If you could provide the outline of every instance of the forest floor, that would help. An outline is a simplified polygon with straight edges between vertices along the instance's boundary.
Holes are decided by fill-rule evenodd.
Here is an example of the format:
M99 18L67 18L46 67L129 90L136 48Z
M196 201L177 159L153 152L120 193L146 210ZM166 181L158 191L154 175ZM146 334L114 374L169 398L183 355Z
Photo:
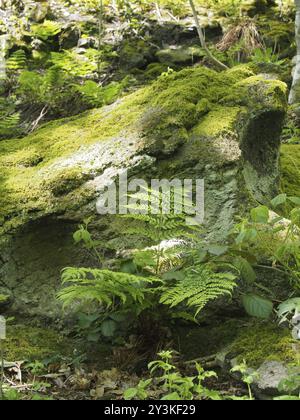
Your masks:
M87 343L78 338L62 336L60 332L49 330L46 335L44 328L18 323L10 328L15 333L22 331L21 336L13 338L9 336L7 341L3 341L4 347L4 379L3 388L7 399L15 400L122 400L126 389L137 386L140 380L147 380L150 376L147 367L148 363L155 358L157 349L153 348L150 352L142 354L138 340L122 345L107 343ZM207 378L204 383L207 388L219 392L224 398L233 396L240 397L247 395L247 389L242 383L224 372L211 360L213 356L200 359L207 367L217 372L218 377ZM175 365L184 377L196 376L194 359L189 363L193 351L189 347L184 354L175 353ZM149 399L158 400L162 395L162 389L158 381L154 380ZM21 360L11 361L21 353L31 355L31 361ZM30 340L25 339L28 328L31 332ZM47 345L41 341L45 339L49 340Z

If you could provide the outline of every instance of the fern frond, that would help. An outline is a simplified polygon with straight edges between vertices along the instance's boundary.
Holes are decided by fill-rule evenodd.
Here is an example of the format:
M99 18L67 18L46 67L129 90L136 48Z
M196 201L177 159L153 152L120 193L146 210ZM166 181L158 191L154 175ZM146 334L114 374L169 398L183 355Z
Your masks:
M80 268L67 268L63 270L62 277L63 284L68 284L58 295L59 299L64 302L64 306L69 306L76 302L82 301L86 302L93 301L101 304L108 308L112 306L117 297L124 305L130 299L135 302L143 303L145 296L148 291L147 286L160 282L157 278L146 278L133 275L126 273L114 272L107 270Z
M35 24L31 26L31 35L44 41L47 41L48 39L57 35L61 32L62 29L60 24L54 21L46 20L43 23Z
M56 89L64 84L66 78L61 68L60 68L56 66L52 66L52 67L48 69L45 75L44 80L44 88L50 90Z
M1 137L10 136L15 134L15 130L18 128L20 121L20 114L18 113L14 113L10 115L2 116L0 114L0 135Z
M15 71L22 70L26 68L26 64L27 60L25 52L22 50L17 50L19 51L15 51L9 58L6 63L6 66L8 70Z
M196 308L196 312L195 317L210 302L224 295L231 295L236 285L236 277L234 274L227 272L214 272L207 264L202 266L190 268L184 271L185 276L184 280L180 281L173 287L165 288L160 301L164 304L174 307L180 304L185 303L188 307L192 307Z

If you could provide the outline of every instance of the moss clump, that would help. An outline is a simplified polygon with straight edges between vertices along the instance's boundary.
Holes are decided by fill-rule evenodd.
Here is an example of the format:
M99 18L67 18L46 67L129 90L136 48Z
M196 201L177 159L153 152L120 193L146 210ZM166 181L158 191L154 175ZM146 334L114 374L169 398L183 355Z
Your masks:
M289 363L297 363L297 354L293 348L294 341L289 330L280 328L276 325L269 323L259 322L246 328L241 332L230 348L230 354L233 357L237 357L239 363L245 360L248 365L253 368L258 368L264 361L279 361Z
M281 150L281 188L287 195L300 197L300 145L282 145Z
M249 94L247 95L249 103L253 103L253 105L261 103L262 107L269 103L273 109L277 108L282 109L282 105L287 102L287 87L286 83L276 79L270 78L268 76L260 75L252 76L239 82L236 86L237 89L241 89L240 93L246 90ZM265 103L263 104L260 102L263 95L265 98Z
M70 168L66 170L62 170L56 174L54 178L50 178L49 182L45 181L45 187L51 191L56 198L60 196L68 193L79 187L86 181L90 178L87 174L82 173L79 168Z
M258 102L262 106L266 105L263 99L267 96L271 104L274 97L282 101L282 96L277 93L278 89L283 95L283 83L253 78L251 69L241 65L237 69L219 73L207 68L197 67L161 75L152 85L137 91L112 106L87 112L79 116L53 122L44 126L36 132L22 139L5 140L0 142L0 192L1 196L0 213L0 234L16 228L34 217L38 218L54 212L64 212L67 206L79 206L87 201L88 197L94 197L86 182L118 160L129 161L132 157L132 148L141 153L146 152L161 157L175 152L190 140L190 133L194 131L198 135L197 146L208 137L216 137L217 142L225 133L232 132L234 120L247 109L255 110ZM252 84L259 87L255 102L251 96Z
M58 354L65 355L71 355L73 350L71 343L57 332L53 330L26 326L26 325L7 326L7 339L5 342L5 358L7 361L34 360L40 360L49 356Z
M228 134L233 132L234 126L236 122L238 117L243 111L243 109L239 107L215 107L195 128L193 131L193 134L199 136L212 137L219 136L223 134Z
M159 63L152 63L148 65L146 70L143 74L147 79L152 80L158 78L163 73L168 71L168 65Z

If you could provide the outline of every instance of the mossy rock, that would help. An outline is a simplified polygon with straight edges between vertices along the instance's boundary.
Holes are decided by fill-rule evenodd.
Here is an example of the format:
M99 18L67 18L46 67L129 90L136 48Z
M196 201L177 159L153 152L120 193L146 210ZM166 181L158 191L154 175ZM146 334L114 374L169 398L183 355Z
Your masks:
M189 68L178 72L170 71L161 75L156 81L109 106L87 112L78 116L49 123L23 139L4 140L0 142L0 195L0 257L4 262L0 268L0 279L15 291L14 310L39 315L46 313L54 317L58 307L54 297L59 286L61 268L72 265L91 265L90 259L72 247L72 229L86 217L95 216L94 231L102 240L112 240L123 235L122 228L115 219L96 215L96 203L101 190L110 185L121 171L128 169L129 178L158 179L205 179L206 189L205 227L209 234L224 238L231 227L236 213L243 214L255 200L264 202L278 193L278 160L280 132L286 109L286 85L265 75L256 75L251 67L243 65L220 73L204 67Z
M192 65L196 63L204 54L200 47L194 46L196 47L188 46L182 46L178 47L174 46L172 49L171 47L158 51L156 54L157 59L163 64L167 65L171 67L175 65L183 65L181 66Z
M41 360L55 355L66 356L72 355L74 348L74 343L56 331L49 328L39 328L21 324L19 325L7 326L7 338L4 343L5 352L4 353L5 360L10 362L19 361L28 361Z
M238 363L246 362L248 366L254 369L260 367L265 361L276 361L288 364L297 364L299 357L299 351L296 350L297 343L293 340L290 329L279 327L269 321L264 322L257 322L240 330L239 334L232 344L229 346L227 358L236 359Z
M283 191L289 196L293 196L300 197L300 145L290 145L286 144L281 146L281 186Z

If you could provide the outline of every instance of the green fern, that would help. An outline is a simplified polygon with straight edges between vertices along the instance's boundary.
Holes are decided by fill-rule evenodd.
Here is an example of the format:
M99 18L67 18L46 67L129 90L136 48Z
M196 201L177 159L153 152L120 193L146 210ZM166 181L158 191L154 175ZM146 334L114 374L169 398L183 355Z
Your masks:
M152 285L160 281L154 278L146 278L125 273L115 272L108 270L104 270L80 268L67 268L63 271L62 278L63 284L68 285L58 295L59 299L64 302L64 306L69 306L76 302L96 302L104 306L108 309L114 306L117 298L124 305L129 301L137 302L142 305L144 303L147 293L151 292L148 286Z
M51 61L53 65L60 68L69 75L75 77L83 78L93 75L97 70L97 65L95 61L89 59L87 55L89 53L83 54L78 54L73 51L66 50L60 53L54 52L51 53Z
M56 66L53 66L46 71L43 83L44 87L44 90L54 90L59 88L63 86L66 80L66 77L61 68L60 68Z
M122 217L135 221L135 223L125 230L125 234L136 235L149 239L153 243L159 243L166 240L175 239L194 239L201 230L195 226L189 226L186 222L186 216L183 212L179 213L175 212L174 207L174 197L178 194L182 195L182 191L179 192L173 189L169 198L169 195L162 192L157 192L150 188L142 188L141 191L129 197L129 198L134 199L134 204L130 204L126 206L127 209L130 213ZM158 205L157 212L159 214L153 214L151 206L151 197ZM170 199L170 209L164 209L164 198L167 198L168 203Z
M9 58L6 63L6 65L7 69L14 72L25 69L26 67L27 60L25 52L22 50L17 50L19 51L15 51Z
M75 88L82 96L83 98L89 105L97 107L102 105L103 103L103 99L101 95L101 88L96 82L89 80L90 81L86 81L83 85L76 85Z
M3 116L0 115L0 137L11 137L17 134L18 126L19 128L20 118L20 114L18 113L14 113L9 115Z
M172 287L165 287L160 300L161 303L168 305L172 308L184 303L189 307L196 309L195 317L199 314L208 303L222 296L227 295L231 296L233 290L236 286L236 277L233 273L227 272L215 272L208 264L195 267L190 267L183 272L185 278Z
M47 41L48 39L57 35L61 32L62 29L60 24L56 22L47 20L40 24L35 24L31 26L31 35L44 41Z

